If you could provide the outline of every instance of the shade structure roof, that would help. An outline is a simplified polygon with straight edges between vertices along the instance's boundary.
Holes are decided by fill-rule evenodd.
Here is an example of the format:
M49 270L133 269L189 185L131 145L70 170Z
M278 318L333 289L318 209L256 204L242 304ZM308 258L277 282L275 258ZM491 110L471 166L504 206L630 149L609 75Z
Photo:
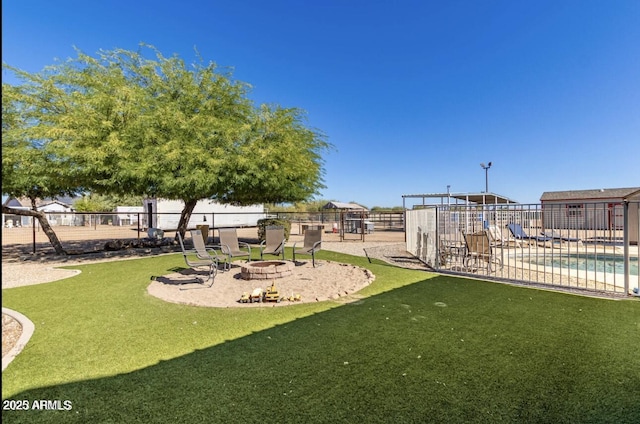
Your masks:
M421 198L426 205L426 199L440 199L439 204L444 205L452 203L477 204L514 204L518 202L510 198L493 193L482 192L480 193L437 193L415 194L409 194L403 195L403 202L408 198ZM429 203L434 205L434 202ZM454 201L450 202L452 198Z

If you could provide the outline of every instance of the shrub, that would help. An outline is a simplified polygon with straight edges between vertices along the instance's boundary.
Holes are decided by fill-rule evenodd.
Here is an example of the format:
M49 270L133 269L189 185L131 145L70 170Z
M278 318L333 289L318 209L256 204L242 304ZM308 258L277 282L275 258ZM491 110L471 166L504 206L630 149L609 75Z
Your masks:
M285 238L288 240L290 235L291 223L289 220L276 218L267 218L258 220L257 224L258 228L258 237L260 242L265 241L266 227L271 226L280 226L284 227Z

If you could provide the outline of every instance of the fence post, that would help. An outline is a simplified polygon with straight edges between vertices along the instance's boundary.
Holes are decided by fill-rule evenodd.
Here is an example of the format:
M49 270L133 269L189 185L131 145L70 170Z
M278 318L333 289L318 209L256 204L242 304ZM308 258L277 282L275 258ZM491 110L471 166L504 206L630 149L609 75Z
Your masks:
M623 202L623 251L624 259L623 257L624 265L624 287L625 293L629 294L630 282L630 253L629 244L630 240L629 215L629 202L626 198Z

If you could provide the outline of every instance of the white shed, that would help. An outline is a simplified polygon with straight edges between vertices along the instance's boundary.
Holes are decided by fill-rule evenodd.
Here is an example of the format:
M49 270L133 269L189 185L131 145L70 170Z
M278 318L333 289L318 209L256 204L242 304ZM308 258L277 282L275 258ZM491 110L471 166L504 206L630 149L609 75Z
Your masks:
M198 225L208 225L213 228L226 227L246 227L257 226L257 221L266 217L266 213L262 204L249 206L238 206L222 204L214 200L200 200L195 207L187 228L194 228ZM175 230L178 225L181 213L184 208L184 202L179 200L153 199L145 199L144 204L145 215L147 215L146 221L151 221L153 227L165 230Z
M123 226L132 226L142 224L142 215L144 212L144 206L116 206L116 225Z

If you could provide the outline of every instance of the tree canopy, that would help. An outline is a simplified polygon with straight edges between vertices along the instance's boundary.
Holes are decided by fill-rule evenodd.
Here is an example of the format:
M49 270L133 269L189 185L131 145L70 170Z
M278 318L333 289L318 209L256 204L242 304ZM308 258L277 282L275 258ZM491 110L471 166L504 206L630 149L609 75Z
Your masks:
M36 204L38 199L61 196L74 192L78 187L59 167L59 158L51 154L48 143L37 135L36 126L32 123L37 121L42 99L33 93L29 87L15 87L2 83L2 192L12 197L25 197L30 200L31 210L14 209L2 206L3 212L36 218L58 254L66 253L54 231L49 224L44 213L37 211Z
M183 233L197 200L213 198L220 202L242 205L271 202L297 202L309 199L322 188L323 165L322 152L332 147L320 131L307 127L303 110L275 105L255 106L249 98L250 85L233 79L230 72L222 70L213 62L205 64L201 59L188 66L177 56L165 57L154 47L142 44L138 51L115 50L100 51L95 58L78 51L78 56L32 75L3 63L3 68L13 72L23 84L15 85L3 84L3 192L12 196L54 197L61 194L87 192L109 195L154 197L185 201L179 229Z

